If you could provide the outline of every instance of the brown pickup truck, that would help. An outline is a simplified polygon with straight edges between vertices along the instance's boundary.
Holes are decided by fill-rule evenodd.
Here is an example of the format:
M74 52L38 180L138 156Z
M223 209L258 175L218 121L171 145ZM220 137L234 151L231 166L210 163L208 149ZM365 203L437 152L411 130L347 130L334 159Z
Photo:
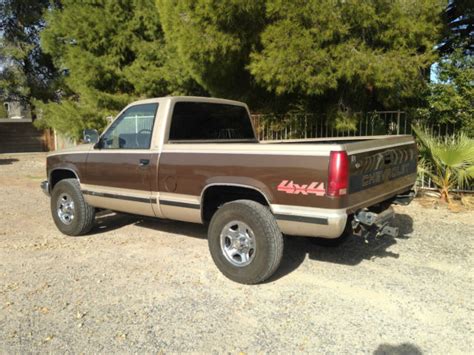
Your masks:
M166 97L135 102L126 107L101 135L91 129L84 132L87 144L49 154L47 158L47 181L42 182L42 188L51 198L51 209L54 222L61 232L68 235L81 235L89 232L94 225L95 211L104 209L160 218L207 224L209 249L215 263L221 272L232 280L248 284L259 283L270 277L279 266L283 251L283 234L325 238L337 241L346 233L366 231L397 236L399 230L389 225L393 214L392 203L408 204L413 197L411 190L416 178L417 152L412 136L384 136L327 138L306 140L259 142L256 138L247 106L239 102L210 98L186 97Z

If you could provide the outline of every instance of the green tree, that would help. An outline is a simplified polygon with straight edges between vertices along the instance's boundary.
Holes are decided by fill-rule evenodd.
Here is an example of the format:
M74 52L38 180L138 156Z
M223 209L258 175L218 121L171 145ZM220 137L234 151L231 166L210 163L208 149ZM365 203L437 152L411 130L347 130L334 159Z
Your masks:
M5 106L4 105L0 103L0 119L8 118L8 113Z
M472 0L449 0L449 3L444 13L444 21L446 25L445 27L443 40L439 47L439 51L444 55L453 53L456 49L461 48L465 54L474 54L474 4Z
M436 68L436 73L437 81L430 84L426 95L427 106L418 110L418 112L424 121L431 124L453 124L469 136L474 137L474 57L465 54L462 44L449 55L441 59Z
M148 0L109 1L105 0L64 0L60 7L53 8L47 15L46 20L48 24L41 37L44 50L53 56L56 66L63 71L60 99L46 104L38 104L42 111L41 125L54 127L58 131L77 139L84 128L104 128L106 116L114 115L127 104L135 99L173 94L184 94L199 91L199 87L192 81L186 71L177 68L172 47L166 46L154 1Z
M336 107L335 116L340 110L345 112L355 109L371 109L406 105L415 98L419 97L419 93L426 83L430 65L438 58L434 48L441 29L440 16L443 2L439 0L408 1L404 0L385 0L363 1L356 0L338 1L334 0L308 1L301 0L291 1L269 0L266 7L266 15L271 21L262 34L262 50L256 50L251 55L250 71L260 83L277 94L294 93L312 98L323 98L327 108Z
M45 18L48 25L42 36L43 49L54 57L54 64L63 71L59 100L42 105L43 123L77 137L82 128L102 128L103 118L116 112L127 103L135 98L176 94L205 94L248 101L254 110L283 111L314 111L319 108L337 118L343 127L351 127L351 112L362 109L380 109L417 103L429 77L429 65L438 58L434 48L440 36L443 0L421 0L416 2L405 0L312 0L308 1L254 0L136 0L108 1L104 0L63 0L61 7L53 7Z
M0 5L0 100L4 101L13 100L18 100L25 104L30 104L32 98L47 100L53 98L55 94L55 87L54 83L57 76L57 72L49 55L44 52L40 46L39 35L45 25L43 14L50 5L50 0L1 0Z
M438 58L434 48L439 38L442 26L441 19L444 4L443 0L424 0L415 2L403 0L340 1L336 0L299 0L291 1L269 0L157 0L167 42L175 44L179 60L196 81L213 95L246 100L257 110L268 108L274 111L283 103L283 110L300 109L313 111L322 106L326 112L345 121L352 110L394 107L412 104L418 100L429 75L429 66ZM287 103L296 103L293 107Z
M443 36L437 48L440 55L439 61L434 67L435 80L430 84L425 92L425 105L416 111L424 123L433 124L450 124L461 130L469 136L474 137L474 29L474 8L470 0L450 0L443 14L444 26Z
M174 45L180 62L183 66L199 84L213 96L245 100L250 100L251 96L261 93L246 67L250 60L250 54L259 41L259 36L265 25L265 2L261 0L157 0L158 7L167 43Z

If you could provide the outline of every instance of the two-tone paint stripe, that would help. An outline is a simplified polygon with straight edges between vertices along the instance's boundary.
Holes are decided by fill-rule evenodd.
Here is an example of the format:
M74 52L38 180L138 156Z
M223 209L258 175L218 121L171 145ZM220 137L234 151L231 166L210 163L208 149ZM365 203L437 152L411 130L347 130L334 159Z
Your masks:
M296 222L308 223L322 225L328 225L328 219L320 217L311 217L294 215L278 214L274 214L275 218L278 220ZM196 209L201 209L200 204L196 204L177 201L159 199L160 205L179 207L183 208Z
M151 198L125 195L108 193L85 190L82 190L82 193L86 195L95 196L99 197L110 198L128 201L147 203L157 203L157 199L155 198L149 197Z
M199 210L201 208L200 204L196 203L192 203L173 200L161 199L157 200L157 198L149 197L151 198L117 194L101 192L92 191L88 190L82 190L83 194L92 196L117 199L120 200L144 203L157 203L158 200L161 206L168 206ZM328 219L323 217L312 217L296 215L291 215L278 213L274 215L277 220L285 221L306 223L322 225L328 225Z
M86 195L122 200L129 201L145 203L157 203L158 199L151 197L150 198L117 194L84 190L81 192ZM200 204L189 203L171 200L159 199L160 205L164 205L171 206L186 208L195 209L200 209Z
M295 215L276 214L274 215L277 220L294 222L298 222L314 224L323 225L328 225L329 223L327 218L319 217L311 217Z
M196 204L192 203L178 201L172 200L159 199L159 201L160 205L171 206L185 208L196 209L200 209L200 204Z

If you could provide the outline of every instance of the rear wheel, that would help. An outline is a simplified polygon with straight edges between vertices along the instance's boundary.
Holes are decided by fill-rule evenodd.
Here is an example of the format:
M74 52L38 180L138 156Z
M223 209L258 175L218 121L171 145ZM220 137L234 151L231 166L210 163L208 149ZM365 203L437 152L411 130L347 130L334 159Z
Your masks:
M79 182L75 179L63 179L54 186L51 197L51 210L54 222L59 230L66 235L75 236L86 234L91 230L94 224L95 216L95 209L86 203L80 189Z
M245 284L255 284L264 281L274 273L280 264L283 252L283 238L273 215L266 207L256 202L248 200L238 200L224 205L215 213L210 222L208 233L208 242L211 255L217 267L225 276L234 281Z

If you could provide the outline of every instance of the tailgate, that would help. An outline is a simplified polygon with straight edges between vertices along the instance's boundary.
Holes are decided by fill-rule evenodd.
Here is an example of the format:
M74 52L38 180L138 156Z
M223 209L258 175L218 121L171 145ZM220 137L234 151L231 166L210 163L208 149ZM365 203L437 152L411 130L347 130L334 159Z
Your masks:
M366 190L373 190L375 195L383 195L415 183L417 166L417 149L413 137L409 136L388 136L383 137L378 137L372 140L346 144L346 149L349 159L350 164L349 183L349 195ZM377 196L370 196L374 198Z

